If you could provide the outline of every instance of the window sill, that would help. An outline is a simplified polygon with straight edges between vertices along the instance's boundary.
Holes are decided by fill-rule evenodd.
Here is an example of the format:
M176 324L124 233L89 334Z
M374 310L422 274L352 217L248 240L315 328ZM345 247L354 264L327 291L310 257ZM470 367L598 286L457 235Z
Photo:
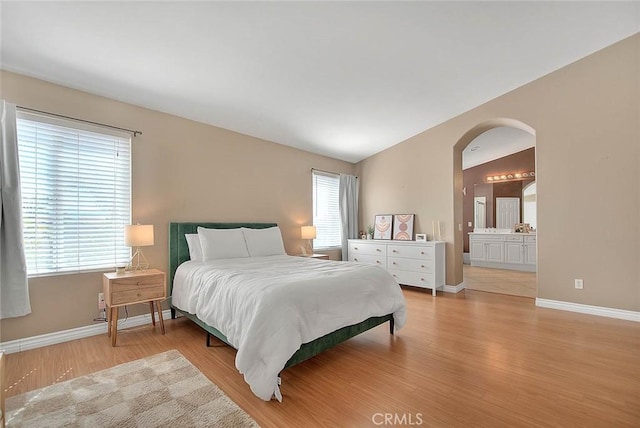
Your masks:
M102 273L115 272L115 267L111 268L112 267L104 267L106 268L101 268L82 270L75 270L60 272L41 273L35 274L28 274L27 277L28 279L37 278L59 276L66 276L79 274Z

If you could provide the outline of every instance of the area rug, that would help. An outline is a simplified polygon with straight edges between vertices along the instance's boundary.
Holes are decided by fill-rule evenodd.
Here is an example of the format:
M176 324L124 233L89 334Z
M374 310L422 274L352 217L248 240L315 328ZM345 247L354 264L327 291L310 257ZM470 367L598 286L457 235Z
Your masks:
M176 349L156 355L127 363L89 375L73 379L6 399L7 427L60 427L64 426L95 427L258 427L257 423L224 394L219 388L210 381Z

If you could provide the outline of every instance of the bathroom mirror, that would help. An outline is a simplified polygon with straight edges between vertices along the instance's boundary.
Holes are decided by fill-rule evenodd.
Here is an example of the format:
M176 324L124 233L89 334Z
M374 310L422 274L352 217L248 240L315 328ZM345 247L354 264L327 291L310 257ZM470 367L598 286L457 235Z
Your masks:
M534 181L526 185L523 189L523 220L525 223L529 223L532 228L537 229L537 218L536 213L537 195L536 182Z
M482 196L483 197L474 197L474 227L478 229L486 228L486 197Z

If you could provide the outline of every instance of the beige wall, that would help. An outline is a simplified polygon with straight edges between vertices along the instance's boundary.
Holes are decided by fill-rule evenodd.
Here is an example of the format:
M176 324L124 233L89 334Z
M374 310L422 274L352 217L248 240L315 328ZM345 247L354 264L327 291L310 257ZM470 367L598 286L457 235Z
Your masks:
M155 225L155 246L143 249L152 266L166 270L168 262L167 230L169 221L259 221L278 222L283 232L286 250L291 254L298 254L300 245L307 244L299 239L299 225L312 223L311 168L354 174L355 168L353 164L313 154L215 127L123 103L7 72L2 72L0 79L2 98L22 106L143 131L143 135L133 139L132 184L132 221ZM32 315L0 321L0 342L89 325L97 315L97 293L101 290L102 272L34 278L29 280ZM129 315L144 313L147 307L143 305L134 305ZM332 259L340 256L332 253Z
M640 111L640 35L631 37L409 139L358 164L356 173L362 178L361 201L361 223L371 223L376 213L417 213L416 232L431 232L431 220L438 219L445 223L447 247L447 284L454 285L462 282L462 232L457 229L462 222L461 151L469 141L498 118L510 118L535 130L538 192L538 297L548 299L636 311L640 310ZM584 290L574 290L574 278L584 278Z

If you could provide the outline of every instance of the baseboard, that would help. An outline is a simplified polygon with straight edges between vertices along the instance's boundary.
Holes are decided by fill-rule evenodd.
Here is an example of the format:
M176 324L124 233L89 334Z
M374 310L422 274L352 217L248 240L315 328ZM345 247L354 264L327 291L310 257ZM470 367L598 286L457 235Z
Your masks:
M600 316L638 322L640 322L640 312L611 308L587 305L569 302L536 298L536 306L547 308L562 310Z
M28 350L60 343L101 334L106 334L107 330L107 326L105 322L100 323L36 336L0 343L0 349L9 354ZM151 323L151 317L149 313L137 316L131 317L125 320L119 318L118 323L118 330L142 325ZM164 319L169 319L171 315L170 310L163 310L162 314Z
M457 293L463 290L466 286L464 282L464 281L459 284L454 286L450 285L444 285L443 290L444 292L453 293Z

